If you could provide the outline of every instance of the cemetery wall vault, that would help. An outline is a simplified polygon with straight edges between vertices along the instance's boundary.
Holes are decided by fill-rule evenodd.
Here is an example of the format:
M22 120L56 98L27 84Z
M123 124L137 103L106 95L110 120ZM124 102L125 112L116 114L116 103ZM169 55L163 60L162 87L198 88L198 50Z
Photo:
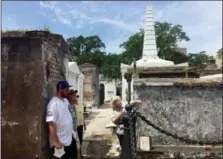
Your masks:
M87 106L91 106L98 107L99 105L99 97L100 99L99 90L99 68L96 66L92 64L88 63L84 63L84 64L79 65L80 70L84 76L84 83L83 90L84 104Z
M146 82L139 83L134 83L134 89L139 99L142 99L143 104L137 107L137 111L143 115L154 124L159 127L173 134L177 134L178 136L193 140L206 142L215 141L220 141L222 138L222 82L203 82L199 83L187 82L176 82L171 85L160 85L152 86ZM167 136L161 133L149 126L144 122L140 119L138 119L136 124L137 136L148 136L152 137L152 141L153 145L186 145L188 144L180 142L180 141Z
M29 31L27 32L13 32L3 33L1 38L2 42L1 48L2 68L1 66L2 78L1 82L2 100L2 112L1 116L2 132L2 158L46 158L45 154L48 149L48 130L45 121L45 116L46 106L50 98L54 95L56 83L60 80L65 79L66 69L70 54L70 48L61 35L53 34L42 31Z

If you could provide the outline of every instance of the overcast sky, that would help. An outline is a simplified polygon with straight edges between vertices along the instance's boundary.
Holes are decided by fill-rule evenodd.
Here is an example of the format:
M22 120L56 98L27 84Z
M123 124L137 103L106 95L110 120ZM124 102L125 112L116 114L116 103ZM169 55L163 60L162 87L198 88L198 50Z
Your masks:
M106 51L113 53L120 53L122 50L119 45L144 26L146 7L150 6L153 8L154 20L162 22L166 21L176 25L176 24L180 24L183 26L183 30L187 33L191 40L189 42L179 44L183 47L187 47L188 52L195 52L206 51L211 55L215 55L218 49L222 48L222 2L220 1L172 1L144 1L140 2L128 1L117 1L113 2L109 1L67 1L56 2L50 1L38 1L30 2L26 1L20 2L12 1L10 2L2 1L2 29L40 29L48 25L52 31L62 35L66 38L81 35L85 36L98 35L106 45Z

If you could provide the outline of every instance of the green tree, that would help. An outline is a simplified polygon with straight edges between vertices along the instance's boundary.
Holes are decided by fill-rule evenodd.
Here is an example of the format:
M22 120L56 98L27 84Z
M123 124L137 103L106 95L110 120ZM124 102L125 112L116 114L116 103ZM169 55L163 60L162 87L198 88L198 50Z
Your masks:
M173 50L170 54L169 57L168 61L169 60L170 60L174 62L175 64L179 64L184 62L188 62L189 58L188 55L184 54L185 53L178 52Z
M90 52L101 51L105 49L105 45L102 41L98 36L88 36L90 37L85 37L84 50L86 52Z
M105 48L105 44L102 41L98 36L94 36L84 37L81 35L77 37L72 37L67 39L67 41L71 49L71 53L73 58L79 64L87 63L91 63L96 65L99 67L101 67L103 61L104 55L105 57L105 52L101 51Z
M203 52L196 53L192 53L188 54L189 59L188 63L189 61L189 66L200 68L204 68L208 63L209 57L206 53L205 51L201 51Z
M67 41L69 45L71 48L72 52L72 56L76 56L79 57L81 55L89 53L94 53L96 51L100 51L104 49L105 49L105 45L102 41L98 36L94 36L84 37L81 35L77 37L72 37L67 39Z
M180 25L174 25L174 27L171 23L163 22L164 23L159 22L155 22L155 26L154 24L156 34L156 38L157 48L159 48L158 52L158 56L161 58L168 60L174 61L176 63L186 62L187 60L187 55L175 52L173 49L177 47L177 43L178 43L182 41L187 41L191 40L189 38L183 30L183 27ZM123 53L124 59L123 57L123 62L130 63L131 63L133 58L139 59L142 55L143 49L143 44L144 32L145 31L141 30L140 31L133 35L129 37L129 39L121 44L120 47L124 48L125 50ZM175 57L176 53L178 56L178 58Z
M98 36L92 36L84 37L80 35L81 36L68 38L67 41L71 49L71 53L74 61L76 61L79 65L85 63L90 63L95 65L99 67L100 71L100 73L104 76L109 79L118 79L120 76L120 62L119 57L120 55L108 53L110 54L105 54L104 50L106 46Z
M141 28L140 31L129 37L129 39L121 44L120 43L120 47L124 48L125 50L126 51L122 52L122 62L127 63L125 64L130 64L132 62L133 58L140 59L142 55L143 49L143 42L144 32Z
M112 54L110 53L106 55L104 59L103 65L101 69L101 72L105 78L112 79L119 79L121 76L120 68L121 54Z
M159 22L155 22L155 26L156 38L157 47L159 48L158 56L163 59L169 60L173 61L175 60L172 60L173 56L172 53L174 52L174 48L176 48L178 43L184 41L188 41L190 40L186 33L186 32L183 31L183 27L180 25L174 25L174 27L171 23L163 22L164 23ZM181 61L184 62L186 61Z
M83 55L84 49L83 50L84 46L83 46L85 43L85 38L81 35L77 37L72 37L67 39L67 41L71 49L71 52L72 56L77 56L77 57L81 55L82 53Z
M217 53L218 58L222 58L222 48L218 50Z
M99 67L100 69L103 65L103 63L105 56L106 53L104 52L99 51L95 51L91 53L85 53L81 55L76 58L76 62L80 65L80 64L89 63L93 64Z

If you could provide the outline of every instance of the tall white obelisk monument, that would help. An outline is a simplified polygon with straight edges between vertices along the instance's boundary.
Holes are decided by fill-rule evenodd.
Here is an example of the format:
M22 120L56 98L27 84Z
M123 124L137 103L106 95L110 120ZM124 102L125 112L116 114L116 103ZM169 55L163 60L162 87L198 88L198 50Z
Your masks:
M155 32L153 19L152 8L147 8L146 13L146 18L144 32L144 37L143 50L142 57L140 60L136 61L136 67L144 69L154 67L163 67L174 66L174 63L171 61L164 60L159 58L158 55L156 43L156 37ZM133 62L131 66L122 63L121 65L122 81L122 101L123 103L127 101L126 99L127 95L128 85L124 77L124 75L127 71L127 69L132 68L133 68ZM133 89L134 78L133 77L131 84L131 99L133 99L134 90Z
M172 66L175 64L171 61L169 61L161 59L158 56L157 48L156 43L156 38L154 26L153 17L152 8L148 7L146 11L146 18L144 31L144 35L143 52L142 57L140 60L136 61L137 68L140 67L159 67Z

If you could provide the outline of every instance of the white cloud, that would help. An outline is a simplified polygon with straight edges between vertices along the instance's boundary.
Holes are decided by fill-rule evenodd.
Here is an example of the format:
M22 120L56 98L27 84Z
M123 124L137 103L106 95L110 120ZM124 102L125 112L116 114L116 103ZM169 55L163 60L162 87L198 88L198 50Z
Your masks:
M146 4L140 7L134 2L126 2L126 8L116 5L120 2L111 2L109 5L108 2L93 2L83 1L77 5L72 2L66 6L59 5L60 2L40 2L40 5L44 8L50 10L54 15L54 17L49 17L50 19L76 29L89 28L94 24L108 24L114 39L108 43L107 51L110 48L117 51L120 50L118 45L124 41L116 39L127 39L132 34L144 26L146 7L147 4L153 7L155 21L165 21L173 23L174 25L179 24L183 25L183 30L187 33L191 40L188 42L183 42L179 44L188 48L188 52L198 52L204 50L211 54L217 51L222 45L222 1L196 1L170 2L165 4L149 2L142 2ZM91 30L95 32L95 28Z
M12 18L8 17L7 18L8 21L12 21Z
M40 1L40 5L41 7L49 9L53 11L56 16L57 17L53 18L53 21L55 21L55 20L61 23L66 25L71 26L72 22L71 22L69 14L67 14L67 12L63 10L59 7L55 6L59 3L57 2L52 2L54 1L48 2L46 2Z
M40 5L45 8L54 9L56 4L58 4L58 2L53 1L43 2L45 1L40 1Z
M136 32L138 28L136 26L129 24L127 24L122 21L116 20L106 18L102 18L104 19L99 19L94 21L102 22L108 24L114 25L126 30L130 31L131 32Z
M72 23L71 19L72 20L76 20L75 22L76 28L82 28L89 25L89 24L98 23L103 23L108 24L119 27L120 29L124 29L129 31L131 32L135 32L140 27L133 25L132 25L121 20L120 16L112 18L110 18L103 16L100 17L96 16L88 16L84 11L79 8L73 7L71 5L67 6L70 10L70 11L63 7L59 7L58 3L54 2L42 2L41 0L40 5L44 8L49 9L55 13L57 21L62 23L64 24L71 25ZM88 10L88 12L95 12L99 10L103 10L103 8L96 8L99 6L95 6L94 3L89 2L85 1L82 1L82 3L86 3L91 5Z
M183 30L187 33L191 40L187 43L184 42L182 45L188 48L188 52L198 52L204 50L208 52L206 53L212 54L216 53L217 50L222 47L222 1L195 1L193 2L185 1L183 2L174 2L166 7L162 7L162 10L158 10L161 8L155 8L155 15L154 19L158 21L166 21L170 22L174 24L180 24L183 26ZM157 10L158 16L156 13Z
M81 3L85 4L94 3L92 1L81 1Z

